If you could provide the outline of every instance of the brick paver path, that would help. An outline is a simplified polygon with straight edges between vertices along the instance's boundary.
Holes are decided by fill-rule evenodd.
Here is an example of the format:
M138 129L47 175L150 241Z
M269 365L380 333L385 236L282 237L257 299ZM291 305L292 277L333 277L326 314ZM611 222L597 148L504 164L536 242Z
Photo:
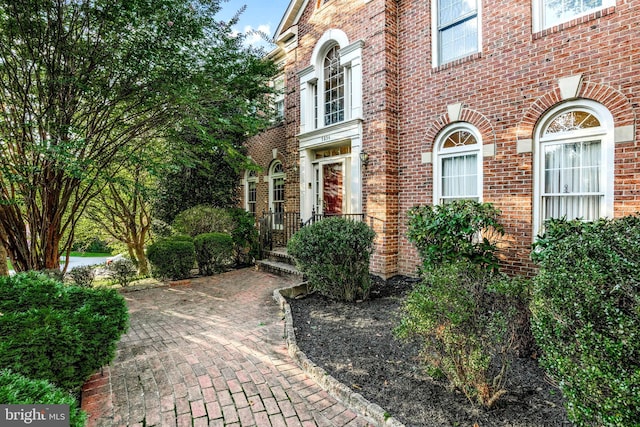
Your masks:
M92 377L83 390L83 407L90 415L89 426L355 426L368 426L367 421L323 391L289 358L284 340L282 315L272 297L273 289L293 284L280 277L246 268L211 277L192 280L189 286L164 287L124 293L130 312L130 329L118 345L117 357L111 365Z

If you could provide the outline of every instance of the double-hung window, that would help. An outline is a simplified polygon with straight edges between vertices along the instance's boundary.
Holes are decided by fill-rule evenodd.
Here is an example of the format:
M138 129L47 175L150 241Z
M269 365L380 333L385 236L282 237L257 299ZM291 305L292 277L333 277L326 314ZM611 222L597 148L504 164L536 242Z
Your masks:
M610 113L597 103L584 103L573 108L560 109L544 120L538 132L537 179L536 215L538 216L536 233L541 231L545 220L553 218L580 219L588 222L611 214L613 182L612 174L613 160L612 127Z
M538 31L558 25L589 14L605 8L615 6L617 0L533 0L533 9L534 31Z
M435 67L480 51L480 33L479 0L437 0L437 11L434 15L436 21L434 27L437 32L434 38L437 45L434 49Z
M434 203L438 204L465 199L480 201L482 188L482 162L480 138L476 129L468 124L458 124L445 131L436 143L435 162Z
M284 76L280 76L274 80L274 98L275 120L278 121L282 121L284 118L284 93L285 89Z

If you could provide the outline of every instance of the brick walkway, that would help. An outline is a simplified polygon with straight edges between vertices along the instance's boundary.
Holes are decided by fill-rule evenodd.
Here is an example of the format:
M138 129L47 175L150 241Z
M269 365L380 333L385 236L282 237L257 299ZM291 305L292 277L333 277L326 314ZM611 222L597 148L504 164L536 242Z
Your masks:
M272 290L292 284L281 277L246 269L211 277L192 280L190 286L164 287L124 293L130 312L130 328L119 344L116 359L101 373L94 375L83 389L83 408L90 414L90 426L368 426L368 422L324 391L299 368L288 355L284 339L282 314L272 298Z

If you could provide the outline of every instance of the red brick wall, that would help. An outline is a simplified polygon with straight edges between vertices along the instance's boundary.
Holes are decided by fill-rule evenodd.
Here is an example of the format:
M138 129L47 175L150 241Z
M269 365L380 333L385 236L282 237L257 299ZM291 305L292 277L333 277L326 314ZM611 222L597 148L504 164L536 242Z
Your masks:
M315 2L310 1L298 24L298 47L288 54L285 69L286 78L285 125L250 140L250 153L267 172L272 148L277 147L287 171L287 210L299 210L298 143L300 105L298 72L310 65L311 55L318 39L331 27L346 32L350 42L363 40L363 148L369 155L369 164L364 171L363 202L366 214L376 218L372 223L379 231L372 269L384 276L415 273L419 261L415 249L406 239L406 212L411 206L433 203L433 165L421 163L422 153L432 153L436 136L450 122L446 106L459 103L463 105L461 120L470 122L480 130L483 143L495 145L495 155L483 159L483 201L494 203L502 212L506 233L504 245L505 264L512 273L532 274L534 267L528 259L533 238L532 212L533 196L533 153L517 153L518 140L532 139L534 126L545 111L562 101L558 88L558 79L581 74L584 78L577 97L596 100L606 106L614 116L615 127L635 125L636 140L615 144L615 216L621 216L640 210L640 128L637 115L640 95L640 0L618 1L616 7L538 33L532 34L531 2L483 1L482 19L482 52L437 68L432 68L431 47L431 2L422 0L332 0L316 10ZM266 185L260 177L259 189Z
M557 85L558 78L581 74L584 80L578 96L598 101L608 107L614 116L615 126L634 125L640 133L635 111L640 101L640 27L637 20L640 1L622 2L600 14L577 20L538 34L531 33L531 2L496 1L483 3L482 27L483 40L481 53L435 69L431 66L431 31L429 1L400 1L400 8L400 59L400 181L400 272L407 274L415 270L418 260L415 250L405 237L406 210L415 204L432 204L432 164L421 164L420 154L433 151L434 138L448 121L446 105L460 103L464 105L463 116L481 130L484 145L495 142L496 155L484 159L484 201L491 202L501 209L507 232L505 244L505 263L513 273L532 273L533 267L529 260L530 246L533 240L532 211L533 182L531 153L517 154L516 147L518 138L531 140L534 124L546 110L561 101ZM615 144L615 215L619 216L640 210L640 153L637 136L635 142Z

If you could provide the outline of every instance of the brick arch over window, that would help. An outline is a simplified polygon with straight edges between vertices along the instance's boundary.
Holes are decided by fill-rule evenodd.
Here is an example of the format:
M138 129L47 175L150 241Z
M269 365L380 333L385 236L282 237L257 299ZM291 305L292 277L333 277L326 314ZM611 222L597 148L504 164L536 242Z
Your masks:
M636 115L629 99L622 93L610 86L598 83L590 82L582 82L575 97L570 99L573 100L579 98L592 100L600 103L606 107L611 113L614 119L614 127L631 126L635 126ZM563 99L559 86L556 89L545 94L536 100L530 108L525 113L517 128L517 140L532 140L534 137L534 130L538 121L545 113L558 104L570 100L568 99Z
M443 114L436 120L432 124L427 130L424 142L427 144L426 150L431 150L438 135L444 128L453 123L458 122L466 122L476 127L482 138L483 144L495 144L496 140L495 131L490 121L482 114L474 110L463 107L460 112L458 120L451 120L448 113Z

